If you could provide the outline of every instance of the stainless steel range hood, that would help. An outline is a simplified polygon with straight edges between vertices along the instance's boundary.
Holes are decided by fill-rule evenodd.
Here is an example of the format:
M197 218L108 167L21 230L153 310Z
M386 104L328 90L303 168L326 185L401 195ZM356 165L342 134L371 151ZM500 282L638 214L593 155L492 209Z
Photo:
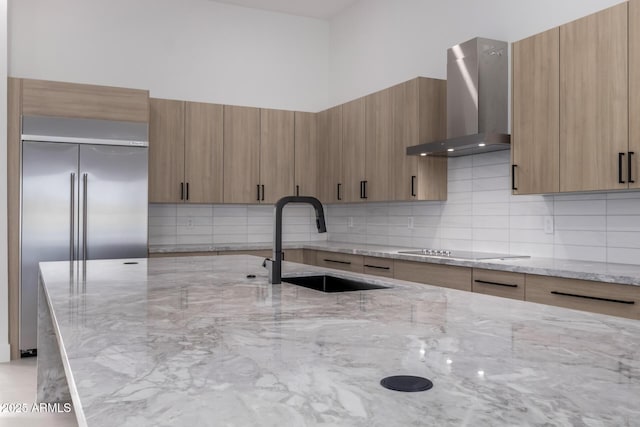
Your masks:
M507 132L508 120L508 43L482 38L475 38L447 50L447 140L428 142L407 148L407 155L423 155L455 157L492 151L506 150L510 148L510 136Z

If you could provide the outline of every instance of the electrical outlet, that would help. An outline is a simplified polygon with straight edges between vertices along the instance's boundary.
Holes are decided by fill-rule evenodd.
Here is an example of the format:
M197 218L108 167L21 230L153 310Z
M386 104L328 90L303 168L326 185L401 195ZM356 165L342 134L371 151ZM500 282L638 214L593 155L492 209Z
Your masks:
M554 218L551 216L545 216L544 219L544 230L545 234L554 234Z
M348 217L348 227L352 228L354 225L353 217Z
M408 216L408 225L407 223L408 229L413 229L414 227L414 217L410 216L409 218Z

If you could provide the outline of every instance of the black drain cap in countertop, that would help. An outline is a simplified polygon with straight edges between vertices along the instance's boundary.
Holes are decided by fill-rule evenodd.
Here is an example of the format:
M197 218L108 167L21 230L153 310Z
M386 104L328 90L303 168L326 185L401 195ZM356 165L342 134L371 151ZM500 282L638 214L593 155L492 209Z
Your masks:
M428 379L423 377L403 375L396 376L392 376L384 378L379 382L385 388L396 391L409 392L416 392L429 390L433 387L433 383Z

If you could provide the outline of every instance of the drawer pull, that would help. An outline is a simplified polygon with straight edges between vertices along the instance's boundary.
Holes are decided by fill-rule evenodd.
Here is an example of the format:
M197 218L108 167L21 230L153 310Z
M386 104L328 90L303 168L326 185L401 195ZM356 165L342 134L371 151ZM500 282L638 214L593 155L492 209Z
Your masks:
M603 301L631 305L635 304L635 301L621 300L613 299L598 297L583 295L567 293L556 291L552 291L549 293L556 295L567 296L587 299Z
M506 284L494 282L487 281L481 280L474 280L474 282L482 284L492 285L505 287L516 288L519 286L515 284Z
M325 262L329 262L342 264L351 265L351 262L346 261L342 261L329 259L324 259Z
M365 264L364 267L372 268L377 269L386 270L390 270L390 267L380 266L371 265Z

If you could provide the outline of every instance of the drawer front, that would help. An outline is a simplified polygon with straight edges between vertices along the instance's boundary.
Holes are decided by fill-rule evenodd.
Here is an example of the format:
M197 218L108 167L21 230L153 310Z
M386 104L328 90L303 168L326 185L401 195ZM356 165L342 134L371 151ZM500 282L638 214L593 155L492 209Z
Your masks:
M317 266L326 268L330 268L354 272L363 273L363 256L350 254L328 252L324 251L317 251Z
M395 277L394 276L394 263L393 259L382 258L376 257L372 257L364 256L364 273L379 276L391 278Z
M303 263L303 250L301 249L285 249L284 252L284 261L286 261L298 263Z
M307 249L303 249L303 263L309 265L317 265L317 254L316 250Z
M529 301L573 309L636 319L640 319L640 287L636 286L614 284L572 279L559 278L526 274L525 300Z
M394 277L398 279L467 291L471 291L472 268L453 266L396 260L394 264Z
M525 296L525 275L521 273L515 273L511 272L490 270L474 268L473 273L472 291L478 293L520 300L524 300Z

